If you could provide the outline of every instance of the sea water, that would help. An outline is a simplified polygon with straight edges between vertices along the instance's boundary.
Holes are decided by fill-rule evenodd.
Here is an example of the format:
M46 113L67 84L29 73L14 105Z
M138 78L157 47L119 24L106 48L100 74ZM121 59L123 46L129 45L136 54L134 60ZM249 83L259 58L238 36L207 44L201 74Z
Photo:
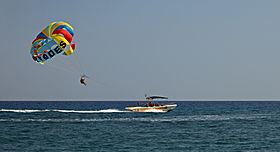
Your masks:
M171 112L163 113L137 113L126 111L124 108L129 105L133 105L133 102L57 102L24 102L0 102L0 151L10 151L14 152L31 151L42 151L46 152L61 151L71 151L75 152L79 151L122 152L142 152L152 151L156 152L175 151L213 151L217 152L232 151L280 151L280 102L270 102L266 101L260 102L246 101L208 102L176 102L179 106Z

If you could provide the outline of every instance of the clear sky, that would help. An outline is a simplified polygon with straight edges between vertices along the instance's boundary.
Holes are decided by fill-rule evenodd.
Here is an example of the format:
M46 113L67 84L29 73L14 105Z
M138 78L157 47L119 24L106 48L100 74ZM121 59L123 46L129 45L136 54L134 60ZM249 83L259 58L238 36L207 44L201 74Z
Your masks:
M174 99L187 99L191 100L206 99L280 99L280 1L275 0L148 0L13 0L1 0L0 5L0 54L0 100L35 100L40 99L57 100L95 100L136 99L143 98L144 94L164 95ZM53 21L68 21L75 29L76 53L69 59L63 56L55 57L54 63L39 65L32 60L30 53L31 42L42 29ZM79 84L79 77L82 71L90 76L86 87Z

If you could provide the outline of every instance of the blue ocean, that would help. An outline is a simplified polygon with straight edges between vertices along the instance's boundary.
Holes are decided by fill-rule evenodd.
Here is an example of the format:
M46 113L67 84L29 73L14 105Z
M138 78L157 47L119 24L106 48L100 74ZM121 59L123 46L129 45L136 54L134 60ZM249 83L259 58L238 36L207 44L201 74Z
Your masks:
M179 106L172 111L165 113L141 113L129 112L124 109L126 106L136 104L133 102L103 102L60 102L48 101L34 102L12 101L14 102L0 102L0 151L18 152L29 151L27 152L38 151L51 152L56 151L79 152L146 152L150 151L157 152L163 152L204 151L208 152L243 151L280 151L280 102L270 101L222 101L176 102Z

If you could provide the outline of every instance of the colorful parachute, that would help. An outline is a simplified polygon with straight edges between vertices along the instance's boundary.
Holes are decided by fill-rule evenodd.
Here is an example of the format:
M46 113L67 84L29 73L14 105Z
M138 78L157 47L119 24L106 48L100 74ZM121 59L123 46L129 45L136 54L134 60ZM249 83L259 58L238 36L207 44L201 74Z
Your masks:
M72 26L69 24L65 22L53 22L45 28L40 32L32 43L31 50L30 52L33 59L35 61L41 64L44 64L44 62L51 59L58 54L62 53L64 55L68 56L72 54L74 52L75 48L75 43L73 43L74 30Z

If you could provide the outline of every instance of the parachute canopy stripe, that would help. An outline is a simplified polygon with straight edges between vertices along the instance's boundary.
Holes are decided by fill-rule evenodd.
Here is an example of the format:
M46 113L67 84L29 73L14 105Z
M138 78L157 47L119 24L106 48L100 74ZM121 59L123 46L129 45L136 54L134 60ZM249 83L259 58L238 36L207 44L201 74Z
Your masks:
M63 28L68 29L66 30L72 34L70 35L74 35L74 31L73 33L74 28L69 24L65 22L60 22L56 24L53 24L51 28L51 32L56 31L54 30Z
M74 32L73 31L70 27L63 25L59 26L55 29L65 29L73 36L74 36Z
M74 43L72 44L71 45L72 49L75 50L76 44Z
M37 39L33 40L32 44L40 40L45 39L41 37L38 37L40 38L35 38Z
M47 38L47 36L43 33L42 32L38 34L36 38Z
M72 42L72 36L67 30L61 29L57 29L52 33L55 34L62 34L64 37L69 43Z
M47 28L48 30L48 34L51 35L51 33L54 31L52 30L54 25L57 23L56 22L52 22Z

